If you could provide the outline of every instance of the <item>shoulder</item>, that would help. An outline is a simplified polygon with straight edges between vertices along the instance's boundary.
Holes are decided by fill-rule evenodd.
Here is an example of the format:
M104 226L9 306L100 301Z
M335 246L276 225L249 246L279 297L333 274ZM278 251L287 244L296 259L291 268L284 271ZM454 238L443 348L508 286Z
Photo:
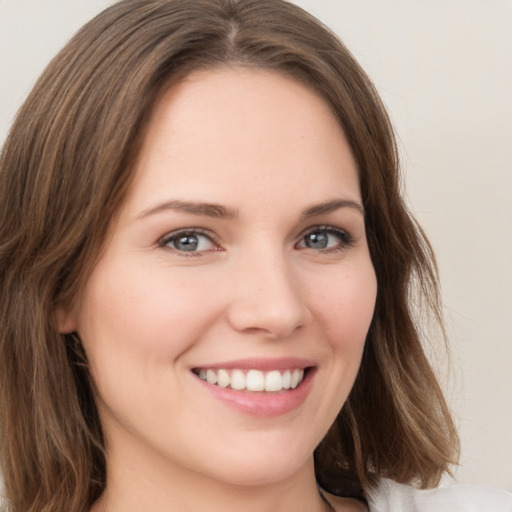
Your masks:
M478 486L462 485L455 485L443 486L429 490L419 490L411 486L400 484L383 478L376 488L367 495L370 512L512 512L512 493L504 490Z

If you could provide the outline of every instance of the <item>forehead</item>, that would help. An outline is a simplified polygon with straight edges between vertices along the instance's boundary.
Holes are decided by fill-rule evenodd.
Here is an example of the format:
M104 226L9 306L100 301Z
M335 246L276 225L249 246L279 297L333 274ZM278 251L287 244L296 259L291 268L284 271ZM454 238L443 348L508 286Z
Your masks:
M353 195L359 195L357 172L351 152L340 126L327 103L315 92L301 83L274 71L242 68L222 68L213 70L194 72L167 90L158 101L149 124L136 165L136 173L131 192L131 201L141 204L152 199L156 192L181 197L193 193L208 195L212 201L223 202L227 194L232 201L233 191L266 197L277 190L311 196L312 201L316 200L315 195L326 195L327 189L346 188Z

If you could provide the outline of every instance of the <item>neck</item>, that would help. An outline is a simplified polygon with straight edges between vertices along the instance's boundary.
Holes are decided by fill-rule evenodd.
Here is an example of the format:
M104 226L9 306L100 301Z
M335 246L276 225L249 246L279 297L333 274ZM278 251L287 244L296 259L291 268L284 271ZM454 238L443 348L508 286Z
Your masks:
M289 512L293 510L307 510L313 512L327 512L333 509L321 498L317 488L312 457L298 470L277 481L244 483L221 480L169 462L147 457L132 457L126 452L122 455L110 453L108 457L107 480L106 490L90 511L93 512L138 512L142 509L146 512L181 512L185 510L207 510L211 512L267 512Z

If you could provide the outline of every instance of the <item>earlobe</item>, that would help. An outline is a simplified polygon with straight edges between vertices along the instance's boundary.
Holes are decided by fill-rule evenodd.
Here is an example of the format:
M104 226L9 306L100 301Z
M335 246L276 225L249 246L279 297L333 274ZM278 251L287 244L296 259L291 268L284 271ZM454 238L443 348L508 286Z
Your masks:
M73 311L69 311L62 307L57 307L55 313L58 332L61 334L69 334L77 330L77 326L76 317Z

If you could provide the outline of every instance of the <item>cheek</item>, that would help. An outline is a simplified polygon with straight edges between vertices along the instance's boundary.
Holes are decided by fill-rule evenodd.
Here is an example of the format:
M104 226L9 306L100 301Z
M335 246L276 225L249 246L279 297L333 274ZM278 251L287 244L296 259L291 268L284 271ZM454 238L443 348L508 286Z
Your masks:
M202 333L218 314L219 305L215 298L204 293L204 283L190 282L182 272L174 273L171 277L169 272L136 272L118 264L113 271L112 266L98 267L89 282L82 306L78 330L90 363L92 376L99 390L117 386L123 381L137 393L145 386L150 386L163 379L169 379L169 368L199 340ZM140 390L134 390L135 382L140 386ZM201 303L201 312L197 310Z
M210 302L203 292L203 287L195 285L178 274L167 278L164 272L157 276L149 272L104 272L98 271L89 284L82 310L80 326L93 343L102 337L104 342L122 347L140 348L141 351L169 347L176 349L180 348L177 344L183 343L183 338L194 338L194 330L199 330L214 307L214 297ZM198 303L202 306L200 316L197 309Z
M324 364L318 373L320 396L318 400L319 417L324 420L317 422L320 427L318 433L320 440L325 434L324 427L332 425L347 399L353 386L360 367L367 334L373 317L377 287L373 268L370 263L352 268L346 267L341 271L332 272L330 276L317 276L316 285L310 288L309 293L311 298L310 307L314 309L316 327L321 342Z
M373 316L377 290L376 278L372 265L368 263L360 268L348 269L343 275L336 279L326 280L323 287L324 293L320 292L320 286L316 286L310 292L313 298L312 303L315 310L315 315L324 327L325 334L332 348L341 351L345 360L349 360L351 356L360 359L363 350L366 337Z
M111 422L114 417L130 429L134 418L159 417L164 413L162 404L168 404L174 400L169 394L169 389L179 389L180 383L177 370L183 366L182 357L200 340L202 335L218 314L216 297L205 294L203 285L184 278L183 272L174 273L171 281L170 272L154 272L130 271L118 264L113 271L112 266L96 269L87 287L81 311L78 331L87 355L103 422ZM170 417L165 417L161 424L170 424Z

